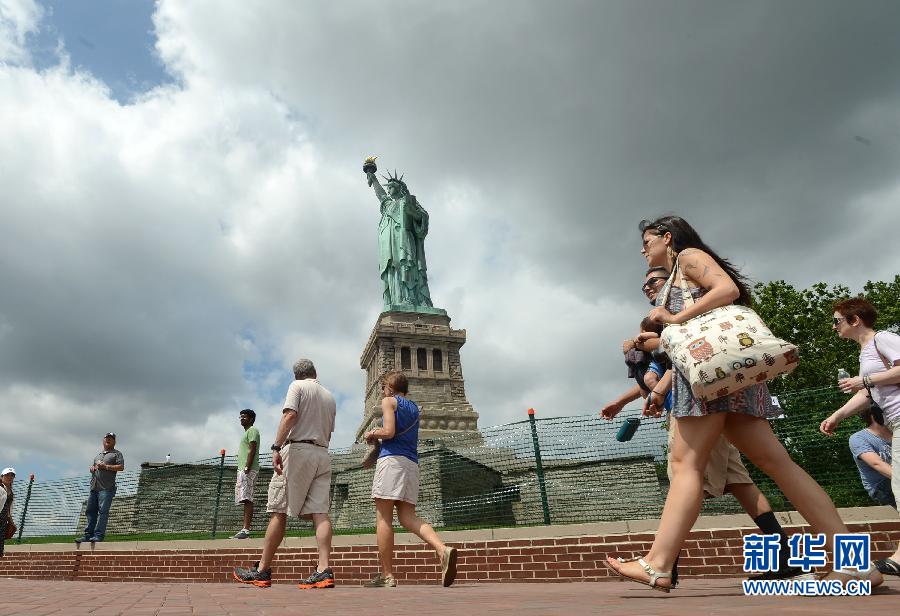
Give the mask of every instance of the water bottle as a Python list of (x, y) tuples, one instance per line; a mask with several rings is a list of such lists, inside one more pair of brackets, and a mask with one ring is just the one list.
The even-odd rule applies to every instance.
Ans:
[(618, 442), (627, 442), (634, 436), (640, 424), (641, 420), (640, 418), (627, 418), (620, 427), (615, 437)]
[(839, 368), (837, 372), (838, 383), (839, 382), (844, 379), (848, 379), (852, 377), (851, 376), (845, 369), (841, 368)]

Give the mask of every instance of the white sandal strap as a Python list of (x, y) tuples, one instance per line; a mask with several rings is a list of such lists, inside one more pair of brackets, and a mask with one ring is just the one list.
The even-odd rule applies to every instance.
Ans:
[(847, 569), (839, 572), (835, 571), (829, 571), (826, 575), (842, 575), (851, 578), (863, 580), (869, 579), (872, 573), (877, 570), (874, 564), (870, 562), (868, 568), (864, 570)]
[(671, 572), (658, 572), (651, 567), (643, 558), (637, 560), (639, 564), (648, 575), (650, 579), (649, 584), (651, 587), (656, 586), (657, 581), (660, 579), (671, 579)]

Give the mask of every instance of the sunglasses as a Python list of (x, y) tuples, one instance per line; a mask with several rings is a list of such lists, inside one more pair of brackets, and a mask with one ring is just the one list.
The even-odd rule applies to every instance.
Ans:
[(846, 321), (846, 317), (842, 317), (840, 318), (832, 318), (832, 322), (833, 326), (837, 326), (841, 323), (845, 321)]
[(668, 230), (665, 225), (659, 224), (655, 224), (648, 220), (645, 219), (639, 222), (638, 228), (641, 233), (645, 232), (648, 230), (655, 230), (657, 235), (661, 235), (669, 231)]
[(646, 293), (653, 290), (657, 282), (669, 280), (667, 277), (660, 277), (658, 276), (649, 278), (642, 286), (642, 292)]

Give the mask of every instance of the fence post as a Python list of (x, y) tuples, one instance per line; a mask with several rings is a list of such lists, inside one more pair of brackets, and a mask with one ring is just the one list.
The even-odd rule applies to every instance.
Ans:
[(215, 539), (217, 530), (217, 521), (220, 503), (221, 492), (224, 468), (225, 455), (226, 451), (224, 448), (220, 450), (220, 463), (219, 474), (216, 498), (212, 529), (212, 538)]
[(536, 467), (536, 472), (538, 480), (541, 497), (544, 523), (546, 525), (551, 525), (551, 520), (549, 506), (546, 490), (544, 474), (540, 452), (540, 448), (535, 418), (535, 412), (533, 408), (529, 408), (528, 413), (532, 436)]
[(33, 472), (30, 477), (24, 505), (18, 529), (17, 544), (21, 544), (21, 542), (28, 506), (30, 499), (35, 476), (34, 476)]

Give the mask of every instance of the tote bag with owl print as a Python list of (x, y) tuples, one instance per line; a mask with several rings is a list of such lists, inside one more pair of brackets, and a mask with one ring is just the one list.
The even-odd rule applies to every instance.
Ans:
[[(689, 382), (695, 398), (708, 401), (733, 394), (751, 385), (764, 382), (793, 371), (799, 363), (798, 349), (795, 345), (774, 336), (759, 316), (749, 306), (729, 305), (714, 309), (680, 324), (670, 324), (665, 327), (661, 336), (660, 344), (678, 370)], [(694, 304), (694, 300), (676, 260), (675, 267), (666, 285), (660, 305), (665, 305), (672, 285), (679, 278), (686, 307)]]

